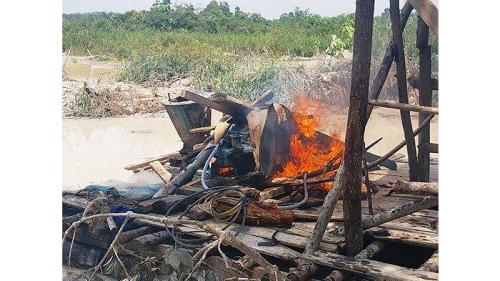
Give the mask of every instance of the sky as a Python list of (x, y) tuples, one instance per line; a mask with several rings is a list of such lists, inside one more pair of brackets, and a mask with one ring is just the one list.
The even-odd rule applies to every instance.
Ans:
[[(245, 12), (259, 13), (264, 17), (269, 19), (278, 18), (281, 14), (292, 11), (296, 7), (303, 9), (309, 9), (312, 13), (324, 16), (334, 16), (345, 13), (353, 13), (355, 9), (355, 0), (276, 0), (272, 1), (268, 0), (226, 0), (232, 10), (238, 5)], [(131, 10), (148, 10), (156, 0), (63, 0), (63, 13), (90, 12), (98, 11), (113, 12), (123, 12)], [(172, 4), (177, 4), (188, 3), (192, 4), (197, 8), (203, 8), (212, 0), (172, 0)], [(389, 0), (375, 0), (375, 15), (381, 14), (385, 8), (389, 8)], [(405, 1), (400, 0), (400, 7), (402, 7)], [(432, 1), (437, 5), (437, 0)]]

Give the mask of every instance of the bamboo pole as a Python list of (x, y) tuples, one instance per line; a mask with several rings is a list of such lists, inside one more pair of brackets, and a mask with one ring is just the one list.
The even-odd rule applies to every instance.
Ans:
[[(390, 0), (390, 7), (391, 27), (393, 35), (393, 40), (395, 48), (395, 56), (397, 85), (399, 98), (399, 102), (408, 104), (407, 82), (406, 73), (406, 68), (404, 48), (402, 34), (402, 29), (400, 25), (400, 21), (399, 0)], [(415, 142), (414, 138), (412, 136), (412, 132), (413, 132), (410, 115), (408, 111), (400, 110), (401, 119), (405, 138), (409, 165), (409, 177), (411, 181), (416, 181), (418, 177), (417, 172), (417, 158)]]

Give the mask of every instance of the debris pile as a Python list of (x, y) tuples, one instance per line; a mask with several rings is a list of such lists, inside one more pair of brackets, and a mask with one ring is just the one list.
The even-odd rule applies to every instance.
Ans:
[[(331, 188), (342, 161), (344, 145), (335, 135), (325, 134), (317, 130), (321, 104), (302, 97), (291, 110), (280, 104), (270, 102), (274, 96), (268, 91), (252, 104), (246, 104), (225, 94), (185, 91), (179, 96), (162, 102), (184, 145), (179, 152), (125, 167), (135, 173), (155, 173), (159, 179), (154, 183), (131, 187), (117, 184), (89, 186), (77, 192), (63, 192), (63, 262), (68, 265), (90, 269), (83, 273), (88, 279), (103, 274), (122, 280), (227, 280), (231, 278), (275, 279), (284, 280), (288, 271), (302, 266), (295, 263), (300, 257), (312, 232), (327, 193)], [(339, 261), (343, 252), (343, 214), (335, 211), (317, 252), (309, 260), (330, 269), (318, 272), (316, 278), (325, 278), (325, 272), (339, 269), (369, 277), (393, 273), (377, 273), (378, 268), (388, 266), (410, 276), (419, 275), (432, 280), (436, 277), (427, 271), (413, 271), (407, 267), (423, 265), (437, 247), (437, 230), (425, 221), (435, 219), (438, 213), (428, 212), (416, 219), (406, 215), (437, 205), (437, 200), (423, 199), (424, 204), (410, 202), (425, 195), (425, 190), (412, 197), (398, 197), (400, 189), (389, 197), (376, 192), (380, 189), (367, 178), (361, 187), (370, 211), (365, 206), (362, 211), (373, 215), (372, 204), (379, 206), (378, 214), (365, 222), (367, 243), (375, 242), (373, 254)], [(381, 252), (386, 243), (397, 243), (425, 248), (411, 266), (406, 264), (392, 265), (368, 259)], [(212, 109), (222, 112), (224, 116), (217, 125), (210, 124)], [(386, 159), (377, 164), (395, 170), (396, 162)], [(381, 157), (365, 152), (366, 161), (371, 162)], [(398, 205), (413, 204), (409, 214), (406, 207), (398, 211)], [(399, 217), (385, 214), (394, 209)], [(404, 230), (395, 222), (401, 219)]]

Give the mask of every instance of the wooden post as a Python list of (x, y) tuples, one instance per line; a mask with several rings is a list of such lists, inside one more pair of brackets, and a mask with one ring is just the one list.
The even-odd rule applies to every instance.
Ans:
[[(353, 256), (360, 252), (363, 248), (363, 238), (361, 222), (361, 185), (362, 163), (364, 148), (364, 134), (368, 100), (373, 24), (374, 0), (356, 0), (355, 23), (351, 83), (350, 104), (347, 125), (344, 157), (345, 181), (345, 185), (343, 189), (343, 200), (345, 227), (346, 255)], [(398, 16), (398, 26), (399, 24), (399, 14)]]
[[(344, 155), (344, 159), (338, 170), (335, 180), (334, 185), (326, 196), (322, 209), (310, 238), (305, 246), (304, 257), (313, 254), (318, 248), (341, 193), (343, 191), (345, 225), (348, 225), (349, 230), (346, 236), (346, 254), (353, 256), (362, 250), (361, 205), (361, 186), (362, 164), (364, 145), (364, 132), (368, 97), (373, 23), (374, 0), (356, 0), (355, 26), (352, 71), (350, 102)], [(304, 280), (314, 273), (316, 266), (312, 263), (306, 263), (302, 259), (297, 270), (289, 273), (289, 279)]]
[[(388, 45), (385, 53), (380, 67), (377, 73), (372, 82), (370, 90), (370, 100), (377, 100), (379, 97), (382, 89), (385, 82), (394, 59), (393, 45), (393, 41), (391, 40)], [(412, 5), (408, 2), (406, 2), (401, 11), (400, 24), (402, 30), (404, 30), (406, 24), (411, 13), (413, 9)], [(368, 106), (367, 115), (367, 121), (370, 116), (374, 106)]]
[[(408, 100), (406, 72), (405, 57), (401, 26), (400, 25), (400, 21), (399, 0), (391, 0), (390, 3), (391, 27), (393, 35), (393, 39), (395, 50), (395, 54), (397, 85), (399, 98), (399, 102), (408, 104)], [(416, 152), (415, 141), (412, 135), (413, 131), (411, 121), (410, 112), (402, 110), (400, 112), (406, 143), (409, 166), (409, 174), (410, 180), (415, 181), (417, 180), (417, 156)]]
[[(419, 95), (419, 104), (422, 106), (432, 106), (431, 70), (431, 46), (428, 45), (429, 29), (423, 20), (418, 16), (417, 37), (416, 45), (419, 50), (419, 81), (418, 85)], [(429, 181), (430, 167), (430, 152), (428, 148), (430, 141), (430, 124), (423, 128), (418, 137), (418, 180), (424, 182)], [(419, 124), (426, 118), (428, 114), (424, 113), (419, 113)]]

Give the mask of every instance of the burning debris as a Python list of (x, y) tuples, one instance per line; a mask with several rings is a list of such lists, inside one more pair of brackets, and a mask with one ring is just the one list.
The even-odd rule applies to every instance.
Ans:
[[(66, 217), (63, 224), (65, 231), (65, 262), (73, 262), (85, 267), (105, 268), (111, 264), (123, 269), (113, 277), (125, 278), (146, 273), (147, 279), (174, 275), (181, 278), (220, 273), (201, 266), (210, 250), (216, 246), (227, 268), (234, 271), (231, 276), (254, 276), (260, 267), (264, 273), (282, 279), (276, 267), (268, 263), (260, 254), (270, 255), (289, 261), (298, 258), (301, 254), (285, 246), (305, 248), (307, 236), (311, 234), (310, 221), (315, 221), (326, 194), (331, 188), (342, 161), (344, 144), (335, 133), (328, 135), (319, 131), (321, 118), (329, 114), (328, 109), (319, 101), (305, 97), (300, 97), (290, 109), (283, 105), (269, 102), (273, 93), (267, 92), (251, 106), (225, 95), (186, 91), (179, 97), (163, 103), (184, 145), (179, 153), (128, 167), (138, 173), (147, 173), (150, 168), (162, 179), (159, 183), (125, 189), (115, 186), (92, 186), (74, 194), (66, 194), (64, 200)], [(334, 233), (320, 244), (320, 249), (336, 253), (341, 252), (341, 237)], [(237, 259), (238, 253), (229, 251), (229, 259), (219, 245), (230, 245), (251, 258), (252, 263), (241, 266), (227, 260)], [(210, 107), (225, 114), (218, 124), (210, 126)], [(189, 251), (183, 252), (162, 243), (173, 244)], [(91, 242), (91, 249), (102, 249), (93, 254), (84, 245)], [(115, 212), (115, 216), (106, 218), (103, 212)], [(176, 258), (184, 259), (179, 266), (171, 260)], [(362, 186), (363, 194), (368, 191), (366, 181)], [(334, 229), (343, 232), (341, 221)], [(140, 270), (132, 265), (145, 264)], [(108, 251), (104, 251), (103, 240), (108, 246)], [(93, 255), (93, 261), (89, 263), (88, 255)], [(367, 152), (367, 157), (379, 158)], [(164, 263), (161, 255), (169, 257)], [(115, 239), (111, 239), (111, 234), (116, 234)], [(140, 197), (133, 193), (141, 192)]]

